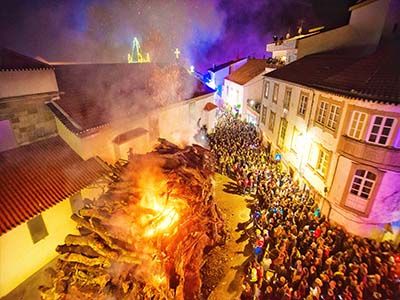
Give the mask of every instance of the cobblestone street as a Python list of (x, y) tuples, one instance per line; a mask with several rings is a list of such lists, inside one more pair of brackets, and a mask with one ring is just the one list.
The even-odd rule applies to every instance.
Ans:
[(249, 217), (249, 210), (246, 205), (245, 197), (233, 194), (234, 182), (225, 176), (216, 174), (215, 178), (216, 182), (216, 197), (219, 207), (225, 214), (227, 229), (230, 235), (225, 248), (228, 253), (226, 253), (229, 258), (226, 268), (226, 274), (214, 290), (209, 297), (209, 299), (216, 300), (239, 299), (241, 291), (241, 279), (243, 274), (243, 270), (251, 253), (251, 248), (248, 247), (248, 239), (244, 239), (241, 235), (241, 232), (236, 231), (238, 224), (247, 221)]

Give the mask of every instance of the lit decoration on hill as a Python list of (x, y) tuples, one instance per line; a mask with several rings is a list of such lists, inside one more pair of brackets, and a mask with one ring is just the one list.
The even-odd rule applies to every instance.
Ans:
[(128, 63), (147, 63), (151, 61), (149, 53), (146, 53), (145, 57), (141, 52), (140, 44), (137, 38), (138, 37), (135, 37), (132, 42), (132, 46), (131, 53), (128, 53)]
[(175, 55), (177, 60), (178, 60), (181, 53), (179, 49), (177, 47), (174, 52)]

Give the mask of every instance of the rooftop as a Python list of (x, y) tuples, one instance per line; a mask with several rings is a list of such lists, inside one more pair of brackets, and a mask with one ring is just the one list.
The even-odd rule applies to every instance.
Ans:
[(375, 52), (360, 57), (354, 54), (349, 54), (336, 52), (332, 52), (309, 55), (305, 57), (267, 74), (266, 76), (300, 84), (343, 95), (348, 97), (395, 104), (400, 104), (400, 55), (400, 43), (389, 43), (391, 44), (381, 45)]
[(51, 66), (45, 63), (30, 57), (28, 57), (6, 48), (0, 48), (0, 71), (28, 70), (47, 69), (53, 68)]
[(0, 235), (23, 223), (86, 187), (108, 171), (94, 158), (85, 161), (78, 155), (59, 137), (51, 138), (0, 153)]
[[(110, 123), (117, 118), (133, 116), (139, 113), (146, 113), (161, 106), (154, 97), (155, 94), (172, 90), (165, 88), (171, 86), (171, 81), (174, 71), (159, 71), (161, 67), (155, 64), (132, 64), (123, 63), (119, 64), (90, 64), (60, 65), (55, 67), (55, 71), (60, 93), (60, 99), (49, 103), (49, 107), (60, 121), (71, 131), (80, 135), (86, 135)], [(179, 97), (188, 99), (215, 92), (192, 76), (184, 69), (179, 69), (179, 76), (182, 80), (182, 93)], [(174, 92), (171, 96), (178, 97)]]
[[(235, 71), (230, 74), (226, 79), (239, 84), (242, 85), (246, 84), (248, 82), (255, 77), (260, 74), (264, 71), (266, 67), (270, 66), (266, 59), (249, 59), (245, 64)], [(275, 67), (277, 66), (273, 66), (271, 67)]]
[(226, 62), (225, 63), (214, 66), (213, 67), (208, 69), (208, 70), (212, 72), (216, 72), (230, 66), (231, 65), (247, 58), (240, 58), (238, 59), (237, 59)]

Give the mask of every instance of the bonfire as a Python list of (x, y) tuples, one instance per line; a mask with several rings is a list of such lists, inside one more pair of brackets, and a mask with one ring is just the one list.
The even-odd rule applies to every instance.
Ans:
[(204, 260), (205, 252), (225, 241), (224, 223), (220, 212), (214, 201), (212, 180), (213, 164), (210, 152), (202, 147), (194, 145), (182, 149), (162, 139), (154, 152), (132, 158), (113, 175), (114, 180), (110, 185), (108, 191), (96, 200), (86, 201), (85, 207), (72, 217), (77, 224), (80, 234), (66, 236), (65, 244), (56, 247), (60, 255), (52, 277), (53, 285), (49, 287), (41, 287), (42, 299), (200, 299), (202, 280), (200, 273)]

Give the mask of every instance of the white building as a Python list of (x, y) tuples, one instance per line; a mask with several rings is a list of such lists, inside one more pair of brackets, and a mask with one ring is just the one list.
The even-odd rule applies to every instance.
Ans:
[(289, 63), (310, 54), (333, 50), (339, 48), (360, 47), (359, 52), (375, 48), (383, 37), (393, 35), (400, 36), (399, 21), (399, 17), (393, 9), (396, 1), (386, 0), (360, 0), (353, 6), (349, 8), (350, 14), (349, 24), (328, 30), (325, 30), (324, 26), (318, 27), (289, 38), (277, 41), (266, 45), (266, 52), (272, 52), (272, 57), (280, 60), (285, 63)]
[(242, 58), (234, 60), (229, 61), (225, 63), (218, 65), (214, 65), (212, 68), (208, 69), (208, 74), (207, 74), (209, 78), (207, 82), (207, 85), (216, 90), (217, 94), (217, 96), (221, 97), (222, 95), (224, 80), (228, 75), (235, 71), (242, 66), (247, 62), (248, 58), (246, 57), (247, 58)]
[[(152, 89), (148, 84), (153, 66), (149, 64), (87, 64), (85, 65), (60, 65), (55, 68), (56, 75), (61, 96), (47, 103), (56, 118), (56, 124), (60, 136), (83, 158), (98, 156), (103, 160), (113, 164), (120, 159), (126, 159), (129, 149), (134, 153), (145, 153), (151, 150), (156, 143), (158, 138), (165, 138), (180, 145), (194, 142), (194, 137), (201, 126), (206, 125), (209, 129), (213, 128), (216, 116), (216, 107), (214, 103), (214, 91), (191, 76), (182, 68), (180, 77), (175, 80), (182, 80), (182, 86), (169, 87), (177, 83), (169, 81), (163, 81), (165, 75), (157, 76), (156, 88), (167, 96), (178, 97), (185, 95), (185, 99), (167, 99), (173, 100), (171, 104), (163, 106), (152, 98)], [(176, 94), (181, 88), (188, 91), (178, 95)]]
[(272, 152), (281, 154), (283, 162), (297, 179), (309, 183), (321, 200), (320, 204), (323, 212), (332, 220), (346, 227), (349, 231), (359, 235), (377, 238), (382, 237), (384, 225), (391, 222), (398, 239), (400, 227), (400, 121), (400, 86), (399, 82), (400, 70), (400, 46), (396, 43), (389, 43), (381, 46), (375, 53), (360, 57), (335, 52), (309, 55), (272, 72), (265, 75), (264, 90), (260, 125), (265, 143), (269, 144)]
[(224, 102), (232, 108), (240, 113), (244, 119), (255, 124), (258, 123), (260, 103), (261, 101), (263, 86), (263, 75), (273, 70), (277, 67), (271, 64), (265, 59), (249, 59), (245, 64), (225, 78), (223, 96)]

